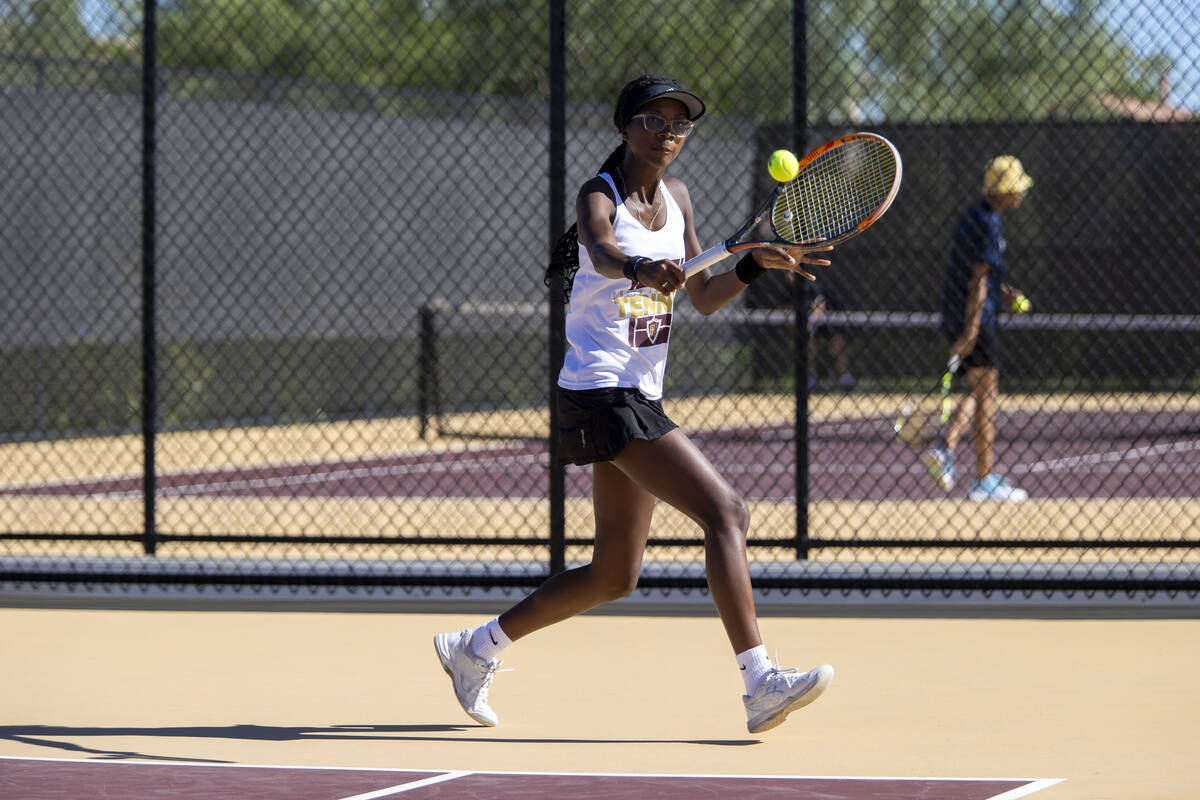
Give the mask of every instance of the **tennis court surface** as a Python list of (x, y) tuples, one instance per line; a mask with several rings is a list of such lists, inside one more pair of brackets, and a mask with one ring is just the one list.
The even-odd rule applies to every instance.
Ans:
[(401, 796), (414, 800), (440, 798), (478, 798), (482, 800), (558, 800), (562, 798), (659, 798), (666, 800), (705, 798), (783, 797), (828, 800), (887, 800), (904, 797), (926, 800), (1009, 800), (1026, 796), (1059, 781), (1019, 779), (959, 779), (674, 775), (645, 775), (348, 769), (309, 767), (239, 767), (170, 763), (128, 762), (85, 762), (0, 758), (0, 787), (11, 797), (26, 800), (72, 800), (83, 796), (144, 798), (161, 796), (181, 800), (213, 800), (218, 797), (260, 800), (368, 800)]
[(404, 613), (403, 603), (372, 613), (152, 609), (144, 601), (138, 609), (0, 608), (0, 709), (0, 796), (7, 800), (109, 798), (191, 800), (365, 800), (369, 798), (692, 798), (793, 797), (808, 800), (1012, 800), (1172, 800), (1200, 796), (1200, 766), (1193, 744), (1200, 735), (1193, 667), (1200, 655), (1200, 619), (922, 618), (764, 616), (760, 622), (767, 647), (786, 665), (832, 662), (839, 672), (828, 694), (766, 735), (746, 734), (741, 682), (718, 619), (703, 615), (587, 614), (520, 640), (509, 651), (489, 698), (500, 726), (478, 727), (462, 713), (430, 645), (434, 633), (473, 625), (488, 613)]

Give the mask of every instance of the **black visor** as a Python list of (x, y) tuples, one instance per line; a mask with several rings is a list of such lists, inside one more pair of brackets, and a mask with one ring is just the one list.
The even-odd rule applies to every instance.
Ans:
[(618, 130), (623, 130), (640, 107), (653, 100), (661, 98), (669, 98), (683, 103), (687, 110), (687, 119), (694, 121), (705, 113), (705, 104), (696, 94), (671, 84), (660, 83), (648, 86), (630, 95), (614, 113), (614, 122)]

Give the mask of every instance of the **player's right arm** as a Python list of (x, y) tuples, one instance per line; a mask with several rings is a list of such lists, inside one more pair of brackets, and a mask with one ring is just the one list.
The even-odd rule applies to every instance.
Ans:
[(585, 247), (597, 272), (609, 278), (621, 278), (624, 264), (629, 256), (621, 252), (617, 244), (613, 223), (616, 212), (616, 205), (607, 183), (597, 175), (582, 186), (576, 200), (577, 229), (580, 246)]
[(987, 279), (991, 266), (985, 262), (973, 264), (971, 280), (969, 284), (964, 312), (962, 332), (951, 348), (951, 353), (964, 358), (974, 349), (980, 326), (987, 293)]

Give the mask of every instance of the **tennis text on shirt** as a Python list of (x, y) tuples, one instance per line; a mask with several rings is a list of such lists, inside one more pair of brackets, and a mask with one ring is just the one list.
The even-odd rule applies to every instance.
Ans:
[(613, 293), (613, 302), (618, 306), (618, 319), (632, 318), (628, 328), (628, 342), (631, 347), (638, 348), (664, 344), (669, 341), (673, 303), (673, 293), (668, 295), (636, 282), (632, 288), (619, 290)]

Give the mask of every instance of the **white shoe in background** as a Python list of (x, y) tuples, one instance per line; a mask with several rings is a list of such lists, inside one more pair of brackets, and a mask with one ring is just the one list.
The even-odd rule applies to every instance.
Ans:
[(968, 494), (968, 499), (974, 501), (986, 501), (990, 500), (1001, 501), (1020, 502), (1028, 499), (1028, 494), (1025, 490), (1014, 487), (1004, 478), (993, 473), (980, 480), (974, 480)]

